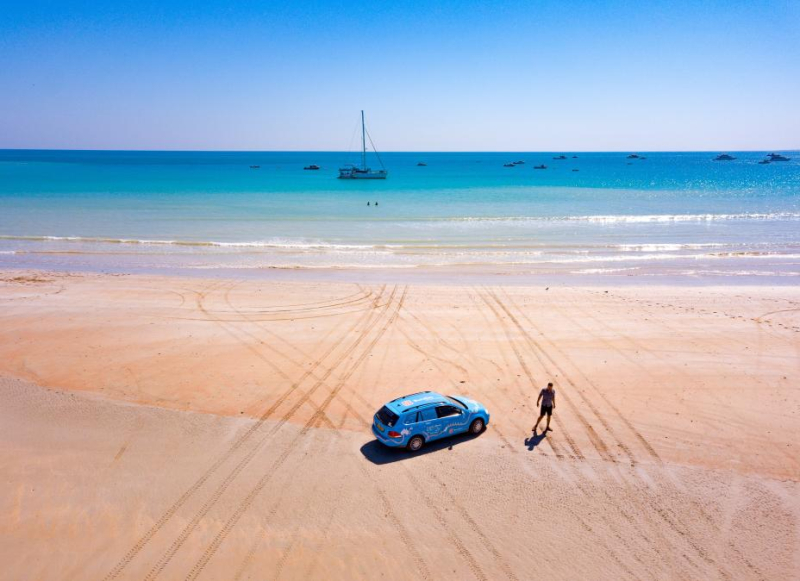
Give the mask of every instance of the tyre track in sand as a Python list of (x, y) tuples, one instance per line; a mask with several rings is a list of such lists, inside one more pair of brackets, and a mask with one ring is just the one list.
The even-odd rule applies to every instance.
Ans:
[[(532, 385), (538, 384), (517, 345), (501, 315), (486, 294), (476, 289), (479, 297), (493, 313), (498, 323), (503, 330), (509, 345), (510, 345), (521, 368)], [(565, 426), (561, 423), (561, 429), (565, 439), (575, 458), (579, 460), (585, 460), (585, 456)], [(602, 459), (614, 462), (604, 443), (598, 443), (599, 438), (592, 428), (589, 434), (589, 439)], [(585, 427), (589, 424), (576, 408), (569, 400), (570, 407)], [(551, 438), (545, 438), (555, 453), (558, 454)], [(547, 371), (547, 367), (540, 361), (541, 366)], [(538, 353), (532, 352), (539, 359)]]
[[(491, 554), (507, 578), (514, 581), (518, 579), (488, 536), (469, 513), (448, 490), (445, 483), (433, 472), (430, 477), (435, 481), (456, 511), (472, 532), (479, 538), (484, 549)], [(412, 471), (403, 464), (403, 468), (420, 496), (424, 499), (435, 516), (451, 538), (460, 555), (466, 559), (472, 571), (478, 579), (486, 579), (485, 574), (477, 561), (463, 542), (458, 537), (447, 524), (437, 504), (428, 497), (419, 482), (414, 476)], [(448, 346), (446, 342), (433, 327), (422, 323), (418, 316), (410, 316), (424, 330), (422, 335), (429, 334), (434, 344)], [(427, 357), (436, 368), (447, 378), (447, 374), (434, 360), (444, 360), (439, 357), (434, 357), (419, 344), (414, 343), (413, 348)], [(516, 453), (516, 449), (500, 431), (496, 430), (511, 452)], [(411, 343), (410, 334), (401, 331), (404, 337)], [(454, 368), (468, 372), (461, 365), (453, 364)], [(448, 377), (454, 387), (458, 387), (458, 382)], [(367, 429), (370, 424), (363, 426)]]
[[(602, 328), (625, 341), (637, 353), (641, 352), (654, 358), (665, 364), (674, 374), (682, 377), (688, 385), (692, 385), (693, 376), (683, 368), (674, 364), (671, 357), (638, 342), (622, 331), (616, 329), (585, 309), (578, 302), (573, 302), (574, 307), (587, 319), (592, 320)], [(647, 367), (634, 357), (610, 341), (602, 337), (581, 323), (575, 318), (569, 317), (558, 306), (553, 305), (554, 309), (564, 318), (599, 343), (607, 347), (610, 352), (614, 353), (649, 376), (649, 371)], [(706, 391), (706, 394), (714, 398), (719, 405), (724, 405), (723, 397)], [(681, 335), (674, 331), (677, 337)]]
[[(203, 519), (236, 478), (262, 448), (265, 443), (308, 401), (310, 397), (324, 382), (334, 369), (352, 353), (379, 321), (382, 315), (389, 310), (394, 298), (395, 288), (384, 306), (384, 311), (375, 316), (370, 312), (365, 328), (333, 366), (308, 390), (292, 406), (271, 428), (251, 450), (244, 456), (191, 519), (173, 543), (151, 569), (144, 581), (153, 581), (164, 569)], [(305, 431), (324, 416), (324, 409), (318, 409), (306, 425)], [(285, 460), (291, 447), (281, 457)]]
[[(248, 315), (242, 313), (232, 303), (229, 296), (233, 286), (231, 286), (225, 292), (223, 297), (227, 305), (233, 310), (246, 318), (240, 322), (253, 324), (259, 329), (265, 332), (270, 336), (308, 359), (315, 359), (311, 356), (265, 326), (261, 320), (249, 320)], [(309, 374), (304, 374), (304, 378), (310, 376), (314, 381), (320, 378), (314, 373), (315, 367), (307, 370), (304, 364), (283, 352), (253, 333), (237, 326), (236, 331), (247, 336), (259, 345), (291, 363), (303, 371), (309, 371)], [(269, 359), (265, 357), (254, 347), (240, 340), (241, 344), (252, 352), (261, 360), (269, 365), (278, 373), (291, 382), (291, 378)], [(385, 284), (380, 287), (377, 295), (372, 301), (373, 308), (377, 308), (379, 301), (385, 290)], [(352, 406), (351, 403), (342, 401), (347, 413), (359, 414)], [(332, 428), (335, 427), (333, 422), (324, 415), (322, 420)], [(324, 345), (328, 335), (319, 342)], [(313, 401), (308, 401), (310, 405), (314, 406)], [(368, 294), (372, 296), (372, 290)], [(328, 333), (333, 333), (335, 329)]]
[[(233, 312), (243, 317), (242, 322), (248, 322), (265, 331), (268, 335), (287, 347), (305, 360), (313, 359), (310, 353), (301, 349), (296, 345), (270, 329), (264, 323), (272, 321), (254, 320), (250, 319), (250, 315), (244, 310), (234, 305), (231, 299), (230, 294), (234, 287), (229, 287), (225, 292), (223, 298), (228, 308)], [(300, 368), (305, 369), (304, 364), (281, 352), (271, 345), (260, 340), (259, 343), (266, 346), (275, 352)], [(372, 297), (373, 306), (377, 306), (378, 297), (382, 296), (386, 286), (385, 284), (379, 288), (377, 297), (373, 297), (374, 294), (372, 290), (364, 291), (359, 285), (359, 295)], [(318, 344), (324, 344), (326, 340), (322, 339)]]
[[(586, 384), (590, 386), (594, 391), (625, 425), (653, 459), (660, 463), (661, 459), (655, 450), (649, 442), (605, 395), (580, 369), (565, 352), (544, 334), (541, 330), (513, 300), (507, 292), (503, 291), (511, 306), (515, 309), (555, 352), (559, 353), (577, 372)], [(568, 382), (579, 395), (596, 417), (601, 424), (616, 441), (620, 448), (634, 465), (638, 460), (634, 455), (632, 451), (621, 439), (611, 427), (603, 415), (594, 404), (576, 385), (572, 379), (547, 351), (529, 334), (506, 306), (501, 303), (501, 307), (508, 313), (510, 318), (523, 334), (532, 346), (540, 352), (552, 365)]]
[[(275, 412), (297, 389), (308, 376), (346, 339), (348, 335), (370, 315), (371, 311), (365, 309), (365, 314), (345, 331), (340, 338), (336, 341), (318, 358), (314, 361), (308, 371), (279, 396), (259, 417), (256, 422), (229, 447), (226, 451), (219, 455), (209, 468), (166, 510), (159, 519), (126, 553), (103, 579), (109, 581), (116, 578), (178, 511), (232, 456), (240, 448), (252, 437)], [(202, 301), (210, 291), (221, 286), (224, 282), (217, 282), (207, 286), (204, 290), (196, 293), (196, 300), (198, 308), (202, 309)]]
[[(338, 430), (342, 429), (348, 412), (352, 412), (357, 421), (364, 425), (368, 425), (367, 421), (357, 412), (352, 407), (352, 400), (357, 397), (367, 408), (372, 409), (370, 405), (362, 398), (355, 389), (350, 388), (351, 395), (350, 399), (346, 404), (346, 410), (338, 426), (331, 426), (330, 434), (334, 440), (340, 440), (341, 436)], [(276, 564), (272, 575), (272, 579), (278, 579), (300, 535), (300, 525), (296, 525), (286, 548)], [(237, 569), (234, 581), (239, 581), (249, 567), (255, 555), (258, 548), (265, 539), (266, 529), (255, 539), (242, 562)], [(320, 531), (320, 538), (324, 540), (327, 536), (331, 524), (339, 507), (339, 503), (333, 503), (333, 507)], [(267, 514), (272, 518), (280, 506), (283, 491), (281, 489), (279, 498)], [(316, 558), (312, 556), (306, 574), (300, 577), (304, 579), (312, 578), (310, 574), (316, 564)], [(281, 337), (276, 335), (285, 344), (302, 355), (305, 353)], [(312, 489), (310, 496), (322, 485), (323, 481), (316, 481)], [(226, 292), (226, 302), (236, 311), (236, 307), (232, 305)], [(427, 568), (421, 560), (421, 571), (427, 571)], [(392, 326), (388, 336), (389, 338), (396, 327)], [(363, 365), (359, 367), (362, 373), (367, 366)], [(382, 285), (380, 293), (385, 289), (386, 285)], [(259, 327), (264, 328), (262, 324), (254, 323)], [(363, 288), (358, 284), (359, 289), (363, 292)], [(384, 358), (388, 352), (388, 348), (384, 353)], [(308, 505), (307, 512), (312, 508)], [(339, 489), (334, 485), (333, 490)], [(380, 382), (376, 378), (376, 383)], [(399, 528), (395, 526), (395, 531)]]
[[(298, 524), (294, 529), (287, 546), (274, 566), (270, 571), (270, 579), (277, 580), (281, 575), (284, 567), (300, 535), (300, 525)], [(254, 540), (244, 559), (240, 564), (232, 581), (239, 581), (250, 565), (260, 545), (264, 542), (268, 535), (268, 531), (264, 529)], [(267, 524), (272, 520), (283, 503), (283, 498), (287, 487), (281, 487), (278, 492), (275, 503), (262, 520)], [(321, 449), (314, 448), (315, 452), (324, 457), (335, 449), (335, 439), (325, 437)], [(316, 507), (308, 502), (304, 507), (302, 514), (293, 514), (292, 521), (306, 521)], [(313, 486), (307, 494), (311, 498), (315, 497), (317, 492), (323, 484), (331, 484), (330, 482), (319, 479), (315, 479)], [(336, 490), (345, 483), (346, 473), (339, 474), (332, 489)], [(297, 471), (291, 474), (292, 479), (297, 478)], [(331, 512), (332, 515), (337, 505), (334, 503), (334, 508)], [(333, 430), (337, 437), (339, 431)]]
[[(465, 352), (460, 355), (467, 361), (467, 353), (484, 361), (492, 365), (501, 376), (513, 367), (512, 363), (505, 357), (505, 352), (501, 350), (500, 355), (505, 364), (505, 369), (489, 358), (477, 355), (469, 348), (469, 342), (464, 337), (465, 347)], [(495, 341), (499, 343), (501, 340), (490, 320), (485, 314), (482, 307), (483, 303), (482, 299), (475, 297), (472, 293), (466, 292), (467, 296), (476, 308), (494, 337)], [(492, 430), (498, 434), (511, 452), (516, 453), (518, 452), (517, 448), (511, 443), (496, 421), (492, 426)], [(517, 379), (520, 375), (516, 375), (511, 382), (519, 393), (520, 400), (530, 404), (530, 394), (525, 392)], [(573, 459), (578, 458), (571, 453), (564, 453), (550, 440), (549, 444), (555, 455), (559, 458), (569, 457)], [(501, 408), (494, 396), (486, 390), (480, 390), (480, 396), (497, 407)], [(478, 372), (488, 381), (487, 385), (494, 385), (493, 378), (486, 372), (478, 368)], [(498, 387), (512, 402), (514, 397), (510, 392), (501, 381), (501, 383)], [(513, 426), (525, 434), (529, 431), (521, 426), (512, 419), (507, 419)], [(509, 412), (511, 418), (515, 417)], [(535, 411), (534, 406), (530, 407)], [(505, 330), (501, 325), (501, 329)], [(521, 407), (525, 407), (524, 403)], [(515, 407), (512, 412), (516, 410)]]
[[(686, 542), (695, 553), (708, 565), (716, 569), (718, 574), (724, 578), (729, 578), (730, 574), (722, 566), (709, 556), (707, 551), (695, 540), (689, 531), (689, 527), (684, 523), (680, 522), (680, 518), (667, 508), (658, 506), (651, 499), (648, 503), (649, 510), (645, 513), (658, 514), (661, 520), (675, 533)], [(544, 336), (540, 330), (521, 310), (506, 293), (509, 301), (514, 307), (531, 325), (540, 335)], [(570, 358), (551, 341), (546, 339), (550, 345), (575, 367), (577, 368)], [(595, 390), (602, 395), (599, 389), (579, 371)], [(612, 407), (625, 422), (625, 419), (612, 404)], [(705, 511), (702, 511), (704, 518), (711, 520)], [(656, 455), (657, 463), (662, 464), (661, 458)], [(557, 366), (562, 375), (568, 378), (561, 368)]]
[[(362, 293), (356, 298), (336, 303), (334, 302), (317, 306), (311, 306), (300, 308), (270, 308), (255, 310), (248, 312), (238, 308), (232, 307), (227, 297), (227, 295), (233, 287), (226, 292), (226, 302), (232, 309), (209, 311), (217, 320), (228, 322), (268, 322), (278, 320), (305, 318), (301, 316), (289, 316), (295, 314), (307, 314), (313, 311), (336, 309), (346, 306), (349, 307), (360, 305), (371, 301), (372, 291)], [(229, 317), (234, 314), (243, 318), (237, 319), (223, 318), (223, 316)], [(268, 316), (273, 314), (278, 315), (283, 318), (276, 318)], [(332, 314), (339, 314), (335, 312)]]
[[(340, 378), (335, 388), (331, 391), (317, 410), (280, 455), (263, 474), (258, 482), (245, 497), (237, 509), (229, 518), (184, 579), (192, 581), (198, 577), (224, 541), (273, 476), (294, 450), (297, 444), (319, 420), (327, 407), (336, 397), (352, 374), (356, 371), (380, 339), (396, 319), (403, 305), (407, 291), (407, 286), (396, 304), (395, 308), (375, 335), (367, 344), (365, 348)], [(384, 310), (374, 322), (364, 331), (350, 348), (340, 362), (351, 354), (378, 323), (381, 317), (390, 311), (397, 288), (394, 287)], [(303, 403), (297, 403), (282, 419), (279, 425), (283, 425)], [(331, 367), (324, 375), (329, 376), (335, 367)], [(153, 581), (149, 576), (147, 581)], [(181, 542), (176, 548), (180, 548)]]
[[(574, 383), (549, 354), (544, 351), (541, 347), (529, 334), (514, 315), (492, 290), (487, 290), (485, 299), (491, 307), (491, 299), (507, 315), (513, 324), (521, 334), (524, 341), (528, 344), (529, 350), (536, 358), (542, 368), (547, 374), (552, 376), (556, 375), (555, 371), (559, 371), (576, 392), (586, 401), (585, 397), (580, 392)], [(572, 399), (567, 390), (561, 390), (561, 396), (576, 416), (586, 432), (594, 448), (603, 459), (610, 462), (617, 462), (616, 458), (611, 452), (605, 442), (600, 436)], [(637, 461), (628, 448), (623, 444), (593, 405), (588, 406), (606, 430), (616, 441), (629, 458), (630, 463), (634, 466)], [(498, 315), (498, 320), (502, 322), (502, 318)]]
[(493, 557), (507, 578), (513, 581), (518, 581), (516, 574), (512, 571), (488, 536), (483, 531), (478, 524), (456, 498), (447, 488), (446, 484), (434, 473), (431, 473), (433, 480), (438, 484), (440, 489), (447, 499), (451, 506), (453, 506), (463, 520), (476, 535), (480, 538), (483, 545), (490, 553)]
[[(480, 565), (466, 545), (451, 528), (444, 517), (439, 506), (430, 498), (412, 472), (406, 465), (402, 463), (402, 468), (417, 493), (425, 502), (449, 537), (460, 555), (465, 559), (476, 578), (483, 580), (489, 579), (484, 572)], [(429, 474), (448, 498), (448, 502), (453, 506), (472, 532), (479, 538), (484, 549), (491, 554), (507, 577), (513, 581), (518, 579), (503, 558), (488, 536), (469, 513), (447, 489), (445, 483), (434, 474)], [(365, 475), (374, 481), (367, 471), (359, 464)], [(371, 424), (365, 423), (364, 428), (369, 428)]]
[[(450, 538), (453, 545), (477, 578), (482, 580), (488, 578), (477, 560), (467, 546), (448, 524), (438, 505), (432, 501), (411, 471), (404, 465), (402, 466), (419, 496), (424, 499), (426, 503)], [(512, 581), (517, 581), (517, 577), (502, 557), (499, 551), (468, 512), (446, 488), (446, 484), (434, 475), (434, 479), (448, 498), (448, 502), (453, 506), (472, 532), (479, 538), (484, 549), (491, 554), (506, 577)], [(359, 462), (358, 467), (377, 489), (380, 497), (385, 506), (389, 503), (383, 491), (371, 475)], [(359, 421), (366, 430), (371, 424), (359, 416)], [(270, 514), (274, 514), (280, 504), (276, 502)], [(287, 558), (289, 549), (284, 553), (281, 563)], [(336, 437), (340, 437), (339, 432), (332, 432)], [(425, 570), (424, 564), (417, 569)], [(400, 524), (397, 520), (395, 528)], [(424, 578), (429, 578), (427, 572)]]

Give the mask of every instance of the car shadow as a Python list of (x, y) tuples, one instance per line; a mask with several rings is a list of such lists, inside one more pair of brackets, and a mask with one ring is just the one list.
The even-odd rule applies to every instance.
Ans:
[(410, 452), (404, 448), (391, 448), (382, 444), (376, 439), (370, 441), (364, 444), (360, 449), (365, 458), (374, 464), (382, 465), (415, 458), (446, 449), (451, 450), (453, 447), (480, 437), (481, 434), (464, 433), (428, 443), (420, 450), (416, 452)]

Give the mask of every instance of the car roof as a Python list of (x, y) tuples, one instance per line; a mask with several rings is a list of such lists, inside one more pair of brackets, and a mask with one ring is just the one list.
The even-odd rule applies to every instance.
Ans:
[(414, 410), (431, 405), (450, 402), (444, 395), (430, 391), (425, 391), (400, 397), (387, 403), (385, 406), (395, 413), (400, 415), (411, 410)]

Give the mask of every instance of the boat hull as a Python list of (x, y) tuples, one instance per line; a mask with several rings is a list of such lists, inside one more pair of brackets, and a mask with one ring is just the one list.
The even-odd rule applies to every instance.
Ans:
[(389, 173), (385, 171), (372, 171), (368, 170), (366, 171), (340, 171), (339, 179), (354, 179), (358, 180), (363, 179), (386, 179)]

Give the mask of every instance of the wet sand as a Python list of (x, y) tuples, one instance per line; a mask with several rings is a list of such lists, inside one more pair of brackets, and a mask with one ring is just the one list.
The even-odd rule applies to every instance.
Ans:
[[(1, 579), (299, 579), (316, 578), (529, 579), (538, 572), (550, 579), (786, 579), (800, 577), (800, 289), (792, 287), (572, 287), (292, 282), (8, 271), (0, 274), (0, 460), (4, 466), (0, 489)], [(370, 436), (371, 414), (389, 398), (426, 389), (465, 394), (485, 403), (493, 415), (487, 432), (445, 441), (415, 456), (382, 448)], [(537, 392), (549, 379), (555, 381), (558, 397), (552, 433), (532, 437)]]

